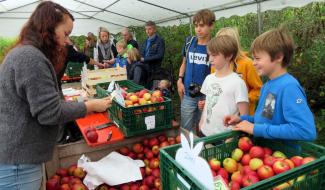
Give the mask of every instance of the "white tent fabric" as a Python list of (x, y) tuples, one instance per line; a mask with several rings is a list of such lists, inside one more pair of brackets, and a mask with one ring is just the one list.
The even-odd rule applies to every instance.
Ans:
[[(155, 21), (160, 26), (176, 25), (189, 23), (191, 16), (200, 9), (207, 8), (214, 11), (217, 18), (224, 17), (229, 17), (233, 15), (244, 15), (248, 13), (257, 13), (257, 4), (259, 3), (261, 11), (272, 10), (278, 10), (287, 7), (301, 7), (316, 0), (222, 0), (146, 0), (52, 0), (60, 4), (69, 10), (74, 16), (76, 20), (74, 24), (74, 29), (71, 35), (85, 35), (89, 32), (97, 33), (99, 26), (107, 27), (111, 33), (117, 33), (121, 31), (123, 27), (132, 26), (143, 26), (146, 21), (151, 20)], [(36, 7), (43, 0), (0, 0), (0, 36), (10, 37), (14, 37), (18, 35), (21, 28)], [(317, 0), (315, 1), (324, 2), (324, 0)]]

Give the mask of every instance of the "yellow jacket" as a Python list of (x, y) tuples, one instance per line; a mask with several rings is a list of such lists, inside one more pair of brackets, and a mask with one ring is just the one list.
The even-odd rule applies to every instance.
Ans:
[[(236, 59), (237, 68), (236, 72), (240, 75), (245, 82), (248, 90), (249, 102), (249, 114), (252, 115), (254, 114), (256, 105), (258, 101), (260, 94), (260, 90), (262, 86), (262, 82), (260, 77), (258, 75), (256, 70), (253, 65), (253, 61), (243, 53), (241, 53), (241, 56)], [(215, 72), (214, 68), (211, 68), (211, 73)]]

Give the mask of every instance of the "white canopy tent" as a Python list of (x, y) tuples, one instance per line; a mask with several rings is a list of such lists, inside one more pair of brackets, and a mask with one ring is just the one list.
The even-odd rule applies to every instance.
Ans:
[[(176, 25), (190, 23), (192, 15), (199, 10), (205, 8), (212, 9), (215, 13), (217, 18), (224, 17), (229, 17), (233, 15), (244, 15), (248, 13), (259, 13), (268, 10), (278, 10), (287, 7), (301, 7), (316, 0), (223, 0), (146, 0), (52, 0), (60, 4), (69, 10), (75, 18), (74, 29), (71, 35), (85, 35), (89, 32), (97, 33), (97, 29), (101, 26), (107, 27), (111, 33), (117, 33), (121, 31), (123, 27), (132, 26), (143, 26), (146, 21), (151, 20), (155, 21), (159, 26)], [(36, 7), (43, 0), (0, 0), (0, 36), (9, 37), (17, 37), (21, 28)], [(324, 2), (324, 0), (317, 0), (315, 1), (320, 1)]]

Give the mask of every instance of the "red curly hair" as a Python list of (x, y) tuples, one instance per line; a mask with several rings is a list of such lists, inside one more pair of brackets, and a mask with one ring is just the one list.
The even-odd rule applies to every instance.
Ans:
[(56, 72), (59, 73), (63, 68), (67, 53), (66, 48), (59, 45), (56, 39), (55, 28), (60, 24), (65, 21), (66, 18), (70, 18), (74, 21), (73, 17), (65, 8), (58, 4), (50, 1), (44, 1), (38, 5), (27, 22), (24, 26), (21, 31), (17, 42), (15, 46), (22, 45), (32, 45), (42, 51), (45, 56), (50, 60)]

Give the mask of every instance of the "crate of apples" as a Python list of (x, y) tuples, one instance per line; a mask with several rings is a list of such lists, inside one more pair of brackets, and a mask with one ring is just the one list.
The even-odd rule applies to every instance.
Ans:
[(131, 93), (122, 92), (122, 94), (125, 100), (125, 107), (129, 107), (143, 105), (151, 104), (156, 103), (160, 103), (165, 101), (165, 100), (161, 91), (160, 90), (156, 90), (151, 93), (151, 92), (146, 89), (144, 89), (137, 92), (129, 92)]
[[(230, 184), (229, 185), (230, 190), (238, 190), (242, 188), (250, 186), (258, 182), (272, 177), (276, 175), (290, 170), (301, 165), (311, 162), (316, 159), (313, 157), (308, 157), (294, 156), (289, 158), (282, 152), (278, 151), (274, 151), (267, 147), (263, 147), (254, 145), (252, 140), (247, 137), (241, 137), (238, 142), (238, 148), (235, 148), (231, 153), (231, 157), (226, 158), (221, 161), (216, 158), (212, 158), (208, 160), (209, 165), (211, 169), (213, 176), (221, 175), (226, 184)], [(273, 188), (275, 190), (284, 189), (291, 186), (294, 182), (298, 182), (304, 179), (306, 176), (299, 176), (296, 180), (292, 180)]]

